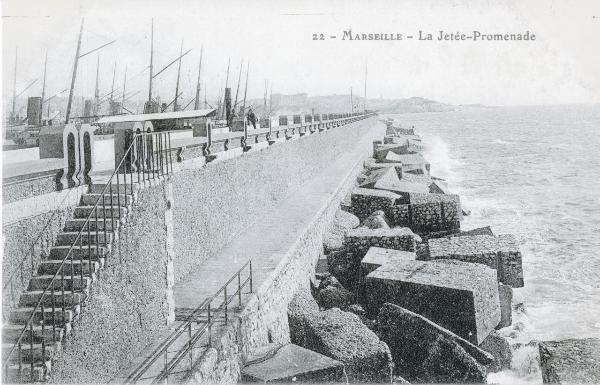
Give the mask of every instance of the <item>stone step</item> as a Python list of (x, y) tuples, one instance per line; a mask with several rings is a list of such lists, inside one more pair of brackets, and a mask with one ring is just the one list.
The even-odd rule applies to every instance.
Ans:
[(2, 373), (4, 381), (2, 382), (10, 384), (38, 382), (42, 382), (46, 380), (46, 368), (51, 368), (51, 361), (39, 362), (34, 363), (33, 372), (30, 364), (26, 365), (10, 364), (5, 367), (6, 373)]
[[(86, 259), (82, 261), (78, 259), (70, 260), (65, 261), (63, 267), (65, 276), (75, 274), (83, 273), (89, 276), (89, 273), (95, 274), (104, 264), (104, 257), (96, 260), (92, 260), (90, 266), (90, 261)], [(63, 260), (45, 260), (40, 263), (38, 270), (38, 275), (53, 275), (60, 270)]]
[(33, 343), (41, 343), (42, 340), (49, 342), (55, 341), (58, 342), (62, 341), (65, 331), (64, 327), (57, 327), (53, 329), (52, 325), (47, 325), (42, 329), (41, 325), (37, 325), (33, 326), (33, 334), (29, 328), (24, 331), (25, 325), (11, 324), (5, 324), (2, 328), (2, 339), (3, 343), (15, 343), (21, 334), (23, 332), (23, 335), (21, 339), (22, 344), (30, 343), (33, 339)]
[[(62, 286), (60, 274), (56, 279), (52, 280), (54, 275), (49, 274), (47, 275), (40, 275), (32, 277), (28, 286), (28, 291), (44, 290), (49, 287), (52, 281), (52, 287), (56, 290), (60, 290)], [(76, 275), (72, 278), (70, 274), (64, 276), (64, 286), (65, 290), (86, 291), (89, 289), (92, 280), (87, 276)], [(70, 271), (70, 265), (68, 269)]]
[[(20, 307), (10, 311), (9, 322), (13, 324), (18, 324), (23, 325), (28, 321), (31, 316), (33, 311), (33, 307)], [(55, 321), (57, 326), (64, 327), (72, 322), (74, 315), (78, 313), (80, 308), (76, 307), (72, 308), (74, 309), (68, 308), (63, 311), (62, 308), (55, 309)], [(42, 320), (41, 308), (36, 308), (32, 321), (35, 324), (40, 324)], [(53, 322), (51, 314), (47, 313), (45, 309), (45, 316), (44, 318), (47, 325), (52, 325)]]
[[(94, 245), (86, 245), (86, 247), (80, 248), (77, 246), (73, 248), (70, 255), (72, 255), (74, 259), (78, 260), (82, 257), (87, 260), (89, 255), (91, 254), (92, 260), (98, 260), (98, 254), (103, 258), (108, 254), (110, 247), (103, 246), (97, 247)], [(64, 259), (68, 254), (71, 249), (71, 245), (55, 245), (50, 250), (50, 254), (49, 259), (60, 260)]]
[[(130, 195), (128, 190), (127, 194), (123, 193), (117, 194), (108, 194), (108, 193), (104, 195), (104, 206), (111, 206), (111, 198), (112, 200), (112, 205), (116, 207), (117, 205), (124, 206), (132, 203), (132, 195)], [(102, 207), (103, 205), (100, 199), (101, 194), (97, 193), (88, 193), (82, 195), (81, 201), (81, 205), (88, 206), (94, 206), (98, 201), (98, 207)]]
[(119, 218), (123, 216), (127, 213), (127, 209), (124, 207), (106, 207), (104, 210), (102, 207), (86, 206), (79, 206), (75, 208), (73, 218), (87, 218), (91, 212), (91, 217), (94, 218), (96, 217), (96, 212), (98, 218), (110, 218), (111, 216), (115, 218)]
[(78, 244), (87, 245), (89, 240), (91, 240), (92, 245), (100, 244), (101, 245), (110, 244), (112, 241), (112, 232), (107, 232), (105, 235), (104, 231), (98, 231), (98, 232), (90, 230), (89, 235), (87, 231), (79, 233), (79, 231), (75, 232), (62, 232), (57, 235), (55, 243), (57, 245), (71, 245), (75, 243), (77, 245), (73, 248), (78, 248)]
[[(139, 190), (139, 185), (135, 182), (137, 179), (137, 175), (134, 176), (134, 181), (133, 185), (128, 183), (126, 184), (120, 183), (117, 187), (116, 183), (116, 179), (110, 189), (113, 194), (118, 192), (122, 193), (126, 193), (130, 194), (133, 188), (134, 193)], [(98, 194), (103, 193), (105, 185), (101, 184), (92, 184), (89, 189), (89, 193)], [(122, 175), (120, 177), (120, 181), (123, 182)], [(107, 188), (105, 193), (108, 193), (109, 188)], [(129, 177), (127, 179), (129, 182)]]
[(92, 231), (98, 230), (103, 231), (106, 227), (107, 231), (113, 231), (113, 224), (116, 229), (118, 226), (118, 220), (107, 217), (105, 222), (104, 217), (99, 217), (97, 220), (93, 218), (90, 219), (86, 225), (86, 218), (76, 218), (67, 220), (64, 227), (64, 231), (77, 231), (77, 232), (83, 228), (86, 232), (88, 228)]
[[(61, 346), (60, 342), (56, 342), (52, 343), (47, 343), (43, 347), (41, 343), (32, 345), (28, 344), (21, 344), (20, 355), (18, 347), (13, 344), (2, 344), (2, 354), (4, 363), (7, 359), (10, 363), (18, 364), (19, 359), (23, 365), (29, 364), (33, 361), (34, 363), (51, 360), (54, 354), (60, 351)], [(13, 346), (16, 346), (9, 357), (6, 356), (13, 350)]]
[(76, 292), (65, 290), (64, 291), (60, 290), (54, 291), (54, 297), (50, 291), (43, 294), (43, 291), (39, 290), (37, 291), (26, 291), (20, 295), (19, 306), (21, 307), (36, 306), (39, 301), (44, 305), (44, 311), (45, 317), (52, 317), (52, 303), (56, 307), (62, 307), (64, 302), (66, 307), (71, 307), (74, 305), (82, 303), (85, 299), (87, 295), (86, 292)]

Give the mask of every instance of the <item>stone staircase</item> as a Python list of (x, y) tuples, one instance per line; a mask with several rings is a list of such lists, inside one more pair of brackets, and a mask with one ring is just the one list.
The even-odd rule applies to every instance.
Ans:
[[(2, 346), (3, 378), (5, 383), (31, 382), (44, 381), (49, 378), (53, 357), (60, 351), (62, 342), (68, 337), (91, 291), (91, 287), (110, 256), (111, 244), (118, 235), (118, 231), (137, 195), (138, 183), (131, 185), (111, 185), (111, 191), (104, 194), (104, 206), (101, 200), (95, 210), (94, 206), (104, 190), (104, 184), (91, 185), (88, 193), (83, 195), (79, 204), (74, 211), (73, 218), (67, 221), (62, 231), (57, 236), (48, 256), (40, 263), (36, 275), (30, 279), (26, 292), (21, 293), (17, 307), (10, 312), (7, 323), (2, 326)], [(32, 320), (20, 341), (20, 350), (17, 341), (33, 313)], [(64, 259), (75, 242), (71, 254), (63, 266), (63, 275), (60, 270)], [(84, 229), (79, 240), (77, 238), (80, 229)], [(86, 219), (91, 212), (91, 219), (86, 223)], [(34, 309), (42, 297), (41, 305)], [(7, 363), (7, 355), (13, 350)], [(44, 293), (52, 282), (51, 289)], [(57, 272), (57, 278), (53, 279)]]

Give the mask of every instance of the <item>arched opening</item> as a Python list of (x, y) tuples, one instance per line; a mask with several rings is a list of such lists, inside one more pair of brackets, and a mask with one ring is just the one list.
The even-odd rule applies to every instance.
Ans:
[(92, 154), (91, 141), (91, 137), (89, 132), (85, 132), (83, 137), (84, 165), (83, 170), (84, 180), (86, 184), (91, 184), (91, 179), (89, 173), (92, 168)]
[(75, 172), (76, 168), (76, 160), (75, 141), (75, 137), (73, 133), (69, 133), (67, 137), (67, 155), (68, 169), (66, 177), (67, 181), (69, 187), (74, 187), (75, 184), (72, 178)]

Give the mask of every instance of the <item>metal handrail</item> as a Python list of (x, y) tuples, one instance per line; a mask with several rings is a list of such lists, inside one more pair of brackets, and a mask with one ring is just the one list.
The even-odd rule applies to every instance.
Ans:
[[(98, 207), (102, 199), (104, 244), (108, 244), (106, 221), (106, 203), (105, 198), (107, 190), (110, 186), (111, 222), (111, 230), (115, 233), (114, 220), (114, 206), (112, 189), (113, 179), (116, 175), (117, 193), (117, 209), (121, 211), (120, 198), (121, 193), (120, 189), (119, 172), (124, 165), (125, 160), (129, 157), (130, 167), (134, 166), (134, 161), (132, 149), (142, 138), (142, 145), (147, 143), (146, 137), (150, 137), (150, 143), (152, 147), (148, 153), (152, 166), (150, 170), (145, 168), (147, 160), (143, 153), (142, 166), (142, 173), (152, 172), (154, 178), (160, 166), (161, 177), (165, 175), (164, 164), (162, 158), (164, 151), (169, 151), (166, 155), (167, 166), (166, 173), (172, 172), (172, 160), (170, 150), (170, 132), (137, 133), (133, 135), (131, 142), (120, 161), (115, 168), (91, 210), (64, 258), (33, 308), (32, 312), (11, 349), (5, 357), (3, 367), (7, 379), (9, 360), (17, 347), (19, 352), (19, 369), (22, 369), (21, 352), (22, 339), (29, 327), (31, 335), (29, 344), (32, 350), (31, 365), (31, 375), (32, 381), (34, 375), (33, 344), (33, 322), (37, 309), (41, 310), (42, 316), (42, 337), (45, 326), (45, 318), (43, 301), (49, 292), (52, 297), (52, 318), (53, 340), (56, 340), (56, 305), (54, 285), (59, 275), (61, 280), (60, 291), (62, 295), (62, 318), (64, 323), (66, 308), (64, 278), (65, 274), (64, 267), (70, 256), (72, 288), (72, 302), (74, 302), (75, 294), (73, 259), (72, 252), (78, 243), (81, 252), (83, 248), (81, 235), (87, 227), (88, 268), (89, 266), (88, 277), (92, 278), (92, 267), (91, 250), (92, 242), (90, 226), (90, 220), (94, 213), (96, 222), (95, 232), (96, 240), (96, 252), (99, 257), (100, 247), (98, 225)], [(125, 168), (123, 172), (124, 194), (125, 204), (127, 204), (127, 176)], [(83, 256), (80, 255), (80, 280), (82, 284), (84, 279)], [(166, 136), (165, 140), (169, 143), (169, 149), (162, 151), (162, 135)], [(133, 172), (130, 172), (130, 191), (133, 198)], [(154, 152), (154, 144), (153, 135), (158, 138), (158, 150)], [(42, 338), (42, 361), (45, 357), (45, 340)], [(138, 174), (138, 184), (140, 181), (140, 168), (136, 166)], [(156, 160), (156, 169), (154, 153), (159, 154)], [(83, 294), (83, 284), (81, 288)], [(75, 306), (71, 302), (71, 307)]]
[[(152, 366), (160, 357), (165, 357), (165, 361), (164, 366), (160, 373), (154, 378), (152, 384), (156, 384), (169, 376), (175, 368), (188, 353), (190, 354), (190, 370), (193, 363), (192, 360), (191, 351), (200, 338), (207, 332), (211, 333), (211, 328), (218, 318), (214, 317), (215, 312), (223, 311), (225, 322), (228, 323), (228, 304), (233, 301), (237, 294), (240, 309), (242, 304), (241, 296), (242, 290), (246, 285), (250, 285), (250, 294), (253, 290), (252, 260), (249, 260), (223, 285), (210, 297), (206, 299), (187, 317), (186, 321), (177, 327), (140, 365), (125, 381), (125, 383), (136, 383)], [(188, 341), (175, 355), (169, 362), (168, 357), (169, 348), (188, 329)], [(200, 323), (196, 317), (207, 310), (207, 319), (202, 327), (192, 334), (192, 323)], [(237, 278), (238, 284), (237, 290), (233, 293), (227, 296), (227, 287)], [(211, 307), (212, 302), (221, 296), (224, 293), (224, 299), (222, 304), (218, 306), (216, 310)], [(242, 283), (241, 274), (247, 267), (249, 271), (247, 277)], [(209, 344), (211, 344), (211, 337), (209, 333)]]

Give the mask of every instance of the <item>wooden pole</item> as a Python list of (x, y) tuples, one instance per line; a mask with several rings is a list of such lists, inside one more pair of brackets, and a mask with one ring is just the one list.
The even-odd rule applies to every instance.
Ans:
[(365, 62), (365, 75), (364, 92), (364, 110), (366, 113), (366, 108), (367, 90), (367, 65)]
[(94, 108), (93, 115), (95, 116), (99, 115), (99, 106), (100, 108), (99, 99), (99, 70), (100, 58), (98, 53), (97, 58), (97, 68), (95, 85), (94, 98)]
[(41, 125), (41, 120), (43, 113), (43, 107), (45, 96), (46, 79), (47, 71), (47, 65), (48, 51), (46, 50), (44, 65), (43, 80), (41, 97), (40, 110), (40, 121), (36, 123)]
[(180, 55), (179, 59), (177, 76), (175, 93), (174, 106), (174, 111), (178, 111), (179, 109), (178, 103), (179, 91), (180, 74), (183, 50), (183, 40), (182, 38), (180, 49)]
[(71, 107), (72, 103), (74, 88), (76, 77), (79, 58), (79, 54), (80, 50), (82, 36), (84, 21), (82, 18), (78, 40), (75, 57), (73, 69), (73, 73), (71, 81), (69, 96), (68, 101), (67, 108), (65, 116), (65, 124), (68, 124), (69, 120)]
[(195, 100), (194, 109), (197, 110), (200, 108), (200, 101), (201, 81), (201, 70), (202, 66), (203, 50), (203, 46), (201, 46), (201, 51), (199, 64), (198, 75), (196, 91), (196, 96)]
[[(225, 93), (228, 86), (228, 82), (230, 66), (230, 57), (228, 60), (228, 63), (226, 77), (225, 87), (223, 91), (223, 102), (225, 98)], [(226, 117), (226, 112), (224, 107), (222, 113), (222, 118), (225, 119)]]
[(239, 88), (241, 80), (241, 77), (243, 65), (243, 57), (240, 64), (240, 67), (237, 86), (236, 92), (235, 101), (233, 105), (233, 113), (234, 117), (236, 115), (235, 111), (237, 106), (238, 100)]
[(17, 75), (18, 55), (18, 47), (15, 47), (15, 60), (14, 69), (13, 88), (12, 109), (11, 115), (14, 120), (14, 121), (16, 125), (16, 117), (15, 113), (16, 107), (16, 83)]
[(125, 68), (124, 78), (123, 89), (123, 93), (122, 97), (120, 113), (123, 113), (124, 106), (125, 100), (126, 89), (127, 71), (127, 64)]
[(247, 89), (248, 85), (249, 66), (249, 62), (248, 61), (247, 67), (246, 78), (243, 103), (242, 113), (242, 117), (244, 117), (246, 112), (245, 110), (246, 106)]
[(116, 72), (117, 62), (115, 61), (113, 73), (113, 75), (111, 87), (110, 97), (110, 101), (113, 102), (114, 87)]
[(152, 99), (152, 90), (153, 68), (153, 47), (154, 37), (153, 19), (152, 17), (151, 26), (151, 39), (150, 56), (149, 77), (149, 91), (148, 95), (149, 109), (148, 113), (149, 112), (151, 111)]

